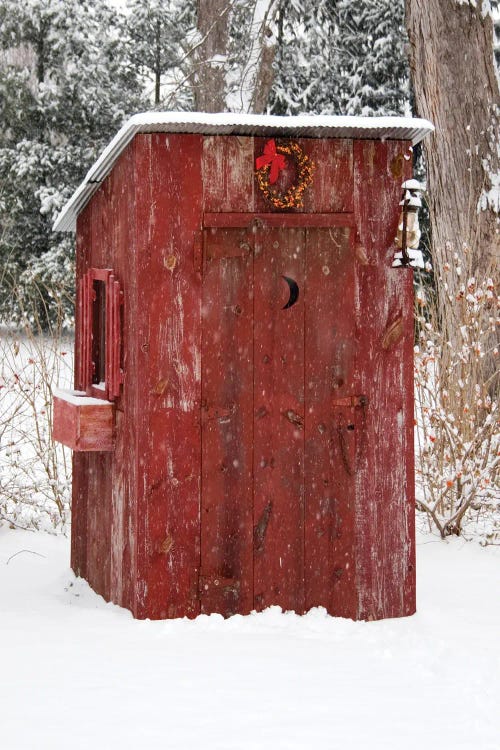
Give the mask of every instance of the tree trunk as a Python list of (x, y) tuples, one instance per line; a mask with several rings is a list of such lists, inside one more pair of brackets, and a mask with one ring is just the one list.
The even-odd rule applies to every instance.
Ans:
[[(260, 113), (265, 112), (274, 77), (273, 65), (276, 48), (276, 38), (273, 32), (273, 23), (276, 0), (253, 0), (247, 4), (251, 17), (249, 27), (240, 29), (243, 38), (242, 49), (235, 56), (234, 41), (230, 59), (229, 54), (231, 43), (229, 31), (231, 13), (234, 12), (234, 3), (229, 0), (198, 0), (198, 21), (197, 26), (200, 40), (196, 49), (195, 64), (195, 81), (194, 90), (196, 110), (210, 112), (227, 110)], [(233, 90), (229, 90), (226, 75), (230, 67), (233, 75)], [(234, 73), (238, 70), (239, 86), (238, 92), (234, 92)]]
[(252, 28), (256, 32), (253, 40), (247, 65), (250, 69), (255, 71), (250, 77), (253, 89), (249, 104), (248, 111), (259, 114), (266, 112), (269, 96), (274, 80), (274, 71), (273, 67), (277, 46), (277, 39), (272, 29), (273, 13), (277, 8), (275, 0), (255, 0)]
[(484, 2), (473, 0), (406, 0), (406, 23), (410, 44), (410, 61), (417, 113), (433, 122), (437, 130), (424, 142), (428, 173), (428, 196), (431, 222), (432, 248), (441, 332), (449, 347), (443, 349), (440, 356), (441, 367), (447, 372), (452, 352), (471, 345), (468, 341), (485, 337), (481, 362), (482, 382), (494, 399), (498, 391), (498, 369), (495, 356), (499, 332), (494, 330), (491, 321), (494, 314), (494, 296), (490, 305), (483, 305), (474, 329), (468, 331), (465, 313), (457, 320), (452, 307), (467, 293), (468, 279), (474, 278), (478, 284), (496, 276), (500, 247), (500, 91), (494, 63), (493, 22)]
[(267, 43), (267, 39), (262, 46), (261, 50), (261, 54), (258, 66), (254, 90), (251, 103), (251, 112), (258, 114), (262, 114), (266, 112), (269, 96), (274, 80), (274, 71), (273, 66), (276, 50), (276, 45)]
[[(435, 126), (436, 132), (426, 140), (425, 149), (428, 173), (428, 193), (433, 245), (433, 259), (436, 272), (441, 276), (446, 263), (455, 266), (454, 253), (458, 255), (464, 274), (481, 275), (491, 274), (494, 260), (498, 258), (500, 235), (499, 212), (499, 133), (500, 97), (498, 80), (495, 73), (493, 47), (493, 23), (490, 14), (481, 10), (483, 3), (452, 0), (406, 0), (406, 25), (410, 42), (410, 63), (418, 116), (428, 118)], [(468, 281), (462, 277), (455, 278), (456, 285)]]
[(162, 71), (161, 58), (161, 42), (162, 44), (161, 33), (162, 27), (160, 18), (158, 18), (156, 22), (155, 35), (155, 68), (154, 72), (155, 76), (155, 89), (154, 102), (156, 106), (160, 103), (161, 89), (161, 75)]
[(36, 66), (37, 72), (36, 74), (38, 83), (43, 83), (45, 78), (45, 31), (41, 27), (39, 36), (37, 40), (36, 47), (36, 59), (37, 61)]
[(194, 91), (196, 109), (200, 111), (211, 112), (225, 111), (226, 107), (226, 72), (224, 62), (227, 58), (228, 46), (228, 25), (229, 13), (231, 4), (229, 0), (198, 0), (197, 28), (201, 39), (197, 49), (196, 60), (196, 71)]

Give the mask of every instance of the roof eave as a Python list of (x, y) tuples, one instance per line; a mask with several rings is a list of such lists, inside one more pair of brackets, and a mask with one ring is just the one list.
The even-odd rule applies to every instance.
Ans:
[(137, 133), (165, 132), (178, 133), (197, 133), (205, 135), (249, 135), (311, 137), (331, 137), (357, 139), (409, 140), (414, 146), (435, 129), (429, 121), (415, 118), (387, 117), (366, 118), (346, 116), (321, 116), (309, 115), (290, 117), (251, 115), (239, 115), (231, 113), (219, 113), (211, 114), (201, 113), (171, 112), (165, 113), (149, 112), (135, 115), (128, 120), (111, 141), (88, 172), (85, 178), (65, 205), (53, 224), (53, 231), (75, 231), (77, 217), (110, 172), (121, 154)]

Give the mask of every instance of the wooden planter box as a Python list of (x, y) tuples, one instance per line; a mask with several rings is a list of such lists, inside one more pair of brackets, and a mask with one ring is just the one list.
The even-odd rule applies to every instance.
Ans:
[(54, 391), (53, 434), (55, 440), (78, 452), (89, 451), (113, 451), (113, 404), (108, 401), (87, 396), (84, 392), (65, 390)]

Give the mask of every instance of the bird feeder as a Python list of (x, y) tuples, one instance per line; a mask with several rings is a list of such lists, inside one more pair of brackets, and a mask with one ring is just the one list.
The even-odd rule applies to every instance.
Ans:
[(403, 196), (400, 202), (401, 210), (396, 239), (396, 245), (402, 250), (394, 255), (393, 267), (409, 265), (414, 268), (425, 268), (422, 252), (418, 249), (421, 235), (418, 218), (418, 210), (422, 205), (420, 194), (425, 191), (425, 186), (413, 179), (405, 181), (402, 185), (403, 191)]
[(399, 118), (275, 117), (153, 112), (130, 119), (101, 155), (56, 221), (55, 230), (76, 232), (77, 289), (74, 391), (57, 391), (54, 400), (54, 436), (73, 449), (72, 568), (107, 600), (129, 608), (137, 618), (193, 617), (200, 613), (244, 614), (273, 605), (301, 613), (319, 605), (334, 615), (366, 620), (407, 615), (415, 612), (412, 269), (391, 269), (398, 226), (401, 183), (411, 178), (410, 148), (433, 129), (427, 121)]

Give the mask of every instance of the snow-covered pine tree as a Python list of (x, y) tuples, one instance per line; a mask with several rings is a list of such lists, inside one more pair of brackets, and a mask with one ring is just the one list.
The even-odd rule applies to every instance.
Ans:
[(274, 83), (270, 94), (269, 109), (274, 114), (327, 113), (337, 113), (340, 108), (338, 96), (338, 87), (335, 51), (336, 35), (335, 1), (329, 0), (279, 0), (276, 24), (278, 45), (275, 63), (275, 74)]
[(0, 258), (3, 264), (0, 305), (3, 315), (19, 315), (19, 295), (35, 297), (40, 303), (38, 313), (44, 319), (49, 309), (46, 289), (72, 282), (72, 244), (69, 238), (51, 233), (53, 218), (81, 180), (89, 166), (129, 114), (141, 107), (141, 86), (136, 74), (128, 64), (115, 10), (100, 0), (28, 0), (20, 6), (15, 0), (0, 0), (0, 44), (2, 51), (0, 66), (0, 102), (3, 126), (0, 138)]
[(408, 111), (409, 93), (409, 68), (407, 58), (407, 40), (404, 21), (404, 0), (338, 0), (335, 14), (338, 31), (336, 50), (340, 106), (342, 113), (353, 115), (400, 115)]
[(368, 115), (381, 114), (403, 114), (408, 108), (409, 96), (408, 85), (409, 75), (407, 58), (403, 0), (281, 0), (278, 24), (279, 51), (276, 60), (276, 73), (271, 106), (273, 112), (283, 114), (309, 113)]
[(126, 23), (129, 48), (128, 56), (133, 66), (144, 79), (147, 93), (151, 92), (151, 97), (154, 108), (162, 108), (192, 109), (193, 99), (190, 83), (192, 72), (190, 66), (190, 53), (195, 21), (195, 9), (193, 0), (129, 0), (127, 4), (127, 14)]

